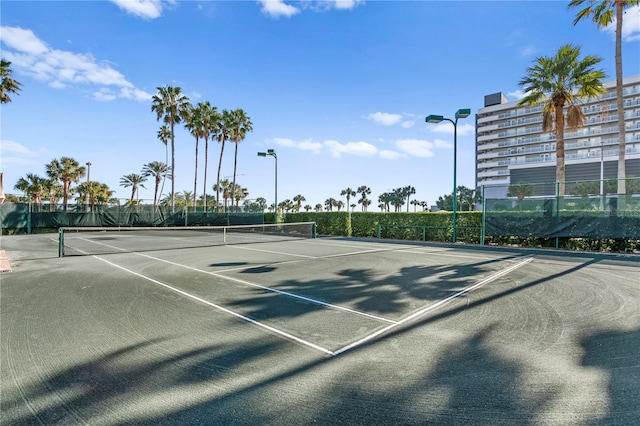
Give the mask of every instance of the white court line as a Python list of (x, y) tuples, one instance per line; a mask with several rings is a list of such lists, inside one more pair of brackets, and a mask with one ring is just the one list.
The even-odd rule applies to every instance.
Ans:
[(219, 305), (215, 304), (197, 296), (184, 291), (177, 288), (118, 265), (100, 257), (94, 256), (95, 258), (115, 267), (134, 275), (166, 288), (172, 291), (202, 303), (238, 318), (270, 331), (274, 333), (329, 355), (334, 355), (334, 352), (302, 339), (283, 331), (267, 325), (251, 318), (230, 310)]
[[(267, 291), (302, 300), (311, 303), (369, 318), (388, 323), (395, 324), (396, 321), (364, 312), (333, 304), (314, 299), (294, 293), (284, 291), (261, 285), (240, 279), (221, 275), (215, 272), (202, 270), (197, 268), (148, 255), (140, 253), (133, 253), (133, 254), (173, 265), (179, 267), (198, 272), (210, 275), (226, 280), (257, 288)], [(282, 262), (286, 264), (290, 262)]]
[(452, 300), (476, 289), (505, 275), (533, 261), (534, 257), (528, 257), (521, 262), (501, 271), (498, 272), (482, 280), (473, 285), (462, 290), (450, 296), (424, 308), (404, 318), (396, 323), (383, 328), (365, 337), (342, 348), (334, 352), (334, 356), (345, 352), (373, 339), (378, 336), (385, 333), (394, 328), (423, 315), (428, 312), (438, 308)]

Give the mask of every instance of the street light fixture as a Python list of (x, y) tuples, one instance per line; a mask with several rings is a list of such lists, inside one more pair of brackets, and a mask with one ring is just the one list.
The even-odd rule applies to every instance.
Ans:
[(259, 157), (261, 157), (272, 156), (275, 160), (275, 192), (274, 215), (274, 223), (278, 224), (278, 214), (277, 191), (277, 175), (278, 177), (277, 168), (277, 157), (276, 153), (274, 149), (268, 149), (267, 152), (259, 152), (257, 153)]
[(439, 123), (445, 120), (451, 122), (454, 126), (454, 153), (453, 176), (453, 197), (452, 240), (455, 244), (456, 240), (457, 214), (457, 186), (456, 182), (457, 152), (457, 123), (459, 118), (467, 118), (471, 113), (471, 109), (459, 109), (455, 114), (455, 121), (449, 118), (447, 118), (441, 115), (430, 115), (426, 117), (425, 122), (430, 123)]

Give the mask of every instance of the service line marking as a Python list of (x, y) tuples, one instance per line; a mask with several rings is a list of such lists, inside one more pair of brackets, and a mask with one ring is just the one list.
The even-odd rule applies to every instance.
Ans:
[(534, 257), (529, 257), (510, 267), (500, 271), (462, 290), (431, 305), (427, 306), (395, 323), (385, 327), (334, 352), (334, 356), (343, 353), (371, 340), (393, 329), (442, 306), (450, 301), (489, 283), (533, 261)]
[(271, 332), (309, 347), (319, 351), (328, 355), (334, 355), (334, 352), (315, 344), (283, 331), (233, 311), (224, 307), (208, 301), (202, 298), (172, 286), (144, 275), (123, 267), (98, 256), (93, 256), (97, 259), (117, 268), (139, 277), (170, 290), (181, 295), (197, 301), (226, 313), (247, 322), (267, 330)]

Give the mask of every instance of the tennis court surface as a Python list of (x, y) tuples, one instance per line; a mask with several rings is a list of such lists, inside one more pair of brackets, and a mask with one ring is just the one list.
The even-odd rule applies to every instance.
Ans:
[(218, 241), (204, 244), (201, 233), (166, 234), (163, 243), (143, 234), (101, 233), (65, 235), (64, 257), (59, 257), (58, 235), (2, 236), (2, 242), (13, 271), (0, 275), (1, 381), (0, 424), (167, 424), (279, 424), (478, 424), (565, 425), (637, 424), (640, 407), (640, 255), (611, 255), (335, 238), (271, 238)]

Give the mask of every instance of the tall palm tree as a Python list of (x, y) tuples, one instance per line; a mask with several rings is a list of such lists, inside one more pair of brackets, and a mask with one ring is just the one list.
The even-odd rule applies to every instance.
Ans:
[[(223, 110), (219, 119), (217, 128), (216, 137), (218, 141), (221, 145), (219, 161), (217, 175), (217, 182), (214, 187), (216, 191), (216, 202), (219, 206), (220, 194), (220, 190), (222, 189), (221, 182), (220, 178), (223, 154), (226, 140), (229, 140), (229, 136), (231, 129), (232, 121), (232, 117), (231, 113), (227, 110)], [(226, 206), (226, 199), (225, 204)]]
[(197, 192), (198, 159), (198, 155), (199, 141), (200, 137), (204, 136), (204, 118), (202, 114), (202, 110), (196, 107), (190, 106), (185, 119), (185, 128), (195, 137), (195, 164), (194, 169), (193, 202), (194, 210), (196, 206)]
[(334, 206), (336, 205), (336, 200), (332, 198), (327, 198), (329, 199), (325, 200), (325, 207), (326, 211), (332, 211)]
[[(547, 133), (555, 129), (556, 147), (556, 180), (559, 184), (559, 195), (563, 197), (565, 190), (565, 163), (564, 132), (565, 128), (572, 129), (582, 126), (585, 118), (579, 101), (585, 98), (596, 97), (606, 91), (601, 80), (607, 76), (604, 72), (593, 67), (602, 61), (601, 57), (589, 55), (580, 60), (580, 47), (568, 44), (561, 47), (554, 57), (539, 57), (535, 60), (535, 64), (527, 69), (527, 75), (520, 80), (519, 85), (524, 88), (525, 95), (518, 105), (534, 105), (543, 104), (543, 117), (542, 130)], [(567, 105), (566, 124), (564, 110)]]
[(155, 182), (154, 195), (154, 206), (158, 205), (157, 204), (159, 187), (161, 182), (168, 173), (168, 168), (166, 164), (158, 161), (154, 161), (144, 165), (142, 171), (142, 176), (146, 178), (153, 177)]
[(78, 161), (70, 157), (61, 157), (60, 160), (55, 159), (45, 166), (47, 175), (52, 179), (61, 181), (63, 185), (63, 189), (64, 193), (63, 198), (63, 208), (66, 212), (71, 183), (76, 183), (84, 176), (86, 171), (85, 167), (79, 165)]
[[(156, 112), (157, 120), (163, 119), (169, 126), (170, 130), (171, 148), (171, 170), (172, 176), (175, 176), (175, 133), (174, 128), (176, 123), (180, 123), (187, 115), (190, 105), (188, 97), (183, 94), (180, 87), (164, 86), (166, 87), (157, 87), (158, 93), (152, 97), (152, 102), (151, 111)], [(172, 179), (171, 192), (171, 206), (173, 212), (175, 205), (175, 179)]]
[(14, 187), (14, 189), (21, 191), (25, 193), (25, 195), (32, 196), (34, 204), (40, 206), (42, 203), (42, 195), (46, 193), (46, 188), (48, 180), (37, 175), (28, 172), (24, 178), (20, 177)]
[(573, 23), (576, 25), (579, 21), (591, 17), (592, 21), (600, 28), (609, 26), (614, 20), (614, 9), (615, 11), (615, 58), (616, 80), (616, 91), (618, 118), (619, 151), (618, 164), (618, 194), (626, 194), (625, 182), (626, 176), (625, 160), (626, 142), (624, 116), (623, 87), (622, 40), (623, 8), (639, 4), (639, 0), (571, 0), (568, 7), (581, 7), (586, 6), (579, 11)]
[(407, 212), (409, 212), (410, 196), (415, 194), (417, 192), (416, 191), (415, 187), (411, 186), (407, 186), (403, 188), (402, 189), (403, 193), (405, 196), (407, 200)]
[(127, 187), (131, 187), (132, 189), (130, 201), (132, 204), (136, 194), (139, 187), (145, 188), (143, 184), (147, 180), (144, 176), (134, 173), (123, 176), (120, 180), (120, 186)]
[(293, 202), (295, 202), (297, 211), (300, 211), (301, 206), (304, 201), (306, 201), (306, 199), (303, 195), (299, 194), (293, 197)]
[(211, 106), (209, 102), (206, 101), (198, 103), (197, 108), (199, 109), (203, 119), (204, 128), (203, 129), (203, 136), (205, 143), (205, 157), (203, 183), (203, 203), (204, 209), (206, 212), (208, 198), (206, 194), (207, 187), (208, 165), (208, 156), (209, 140), (214, 139), (218, 129), (218, 124), (220, 120), (220, 115), (215, 106)]
[[(230, 138), (234, 140), (235, 144), (234, 165), (232, 190), (235, 191), (236, 176), (237, 170), (237, 165), (238, 147), (240, 142), (245, 139), (247, 133), (253, 131), (251, 119), (243, 109), (237, 109), (231, 112), (231, 119)], [(236, 198), (234, 192), (232, 192), (232, 198)]]
[(347, 188), (341, 191), (340, 195), (342, 196), (346, 196), (346, 205), (349, 206), (350, 204), (350, 199), (352, 196), (356, 196), (356, 191), (355, 191), (349, 187), (347, 187)]
[[(168, 126), (162, 125), (157, 133), (157, 138), (162, 141), (165, 146), (165, 164), (169, 164), (168, 142), (171, 138), (171, 131)], [(167, 177), (171, 179), (171, 175), (165, 174), (162, 181), (162, 185), (160, 189), (160, 197), (164, 190), (164, 184)]]
[(360, 194), (361, 194), (361, 199), (357, 202), (362, 205), (362, 211), (367, 211), (367, 206), (371, 203), (368, 199), (367, 196), (371, 194), (371, 190), (368, 186), (364, 185), (357, 188), (356, 192)]
[(0, 103), (4, 104), (12, 101), (9, 94), (20, 94), (18, 93), (21, 89), (21, 83), (11, 78), (12, 72), (11, 67), (10, 69), (11, 62), (1, 59), (0, 62)]

